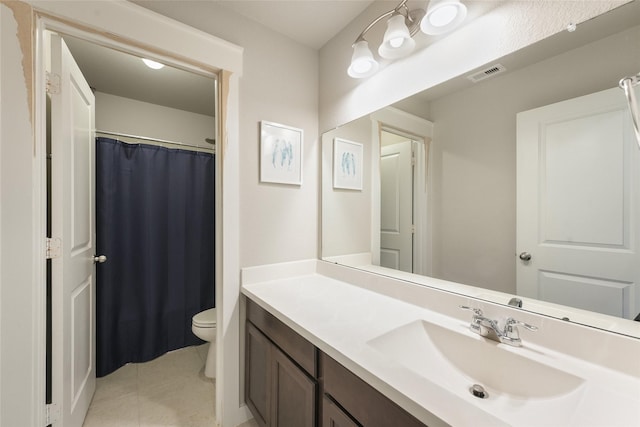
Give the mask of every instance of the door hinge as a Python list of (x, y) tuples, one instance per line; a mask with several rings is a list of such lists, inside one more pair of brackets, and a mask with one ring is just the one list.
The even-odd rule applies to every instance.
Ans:
[(416, 152), (412, 151), (411, 156), (411, 166), (415, 166), (416, 164), (416, 158), (415, 153)]
[(414, 234), (416, 233), (416, 228), (415, 224), (412, 224), (411, 227), (411, 233)]
[(52, 74), (48, 72), (46, 74), (46, 89), (47, 93), (52, 94), (59, 94), (60, 92), (60, 76), (56, 74)]
[(50, 259), (59, 258), (61, 254), (62, 243), (60, 238), (46, 238), (45, 243), (46, 241), (46, 259)]
[(60, 409), (58, 405), (54, 403), (50, 404), (47, 404), (45, 408), (45, 426), (53, 425), (59, 422), (60, 414)]

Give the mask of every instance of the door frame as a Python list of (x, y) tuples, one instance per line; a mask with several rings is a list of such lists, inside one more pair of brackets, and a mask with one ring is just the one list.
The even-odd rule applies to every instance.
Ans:
[[(216, 140), (221, 142), (217, 148), (216, 163), (216, 260), (216, 283), (225, 283), (224, 293), (221, 285), (216, 287), (217, 314), (218, 330), (228, 332), (218, 338), (218, 372), (229, 374), (225, 381), (217, 380), (216, 405), (219, 425), (235, 425), (250, 418), (250, 414), (240, 397), (239, 386), (240, 368), (233, 361), (238, 359), (239, 325), (238, 305), (240, 296), (239, 269), (239, 227), (235, 221), (223, 227), (223, 218), (239, 218), (239, 204), (237, 200), (239, 161), (239, 95), (238, 80), (242, 72), (242, 48), (128, 2), (111, 2), (63, 4), (31, 1), (35, 40), (35, 47), (32, 54), (34, 116), (32, 123), (34, 133), (32, 179), (34, 183), (32, 194), (33, 209), (32, 214), (32, 275), (35, 285), (34, 290), (32, 343), (35, 356), (33, 370), (32, 407), (41, 409), (30, 418), (33, 426), (46, 425), (45, 391), (46, 387), (46, 263), (45, 256), (47, 179), (46, 152), (46, 77), (45, 30), (57, 32), (139, 56), (148, 57), (191, 72), (215, 77), (218, 91), (215, 98), (217, 116), (215, 123)], [(117, 18), (105, 29), (105, 16)], [(222, 369), (225, 360), (231, 361)]]

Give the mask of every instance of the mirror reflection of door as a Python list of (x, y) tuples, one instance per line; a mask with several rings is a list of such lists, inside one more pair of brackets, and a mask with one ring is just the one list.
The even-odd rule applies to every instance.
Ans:
[(426, 234), (426, 229), (419, 230), (415, 221), (422, 205), (420, 195), (425, 192), (420, 190), (423, 186), (419, 185), (426, 176), (426, 169), (425, 162), (415, 161), (424, 151), (424, 142), (412, 136), (404, 135), (400, 132), (389, 129), (382, 129), (380, 135), (380, 200), (381, 204), (380, 215), (380, 266), (391, 268), (407, 272), (422, 273), (423, 267), (421, 245), (417, 245), (418, 241), (416, 233)]
[(640, 274), (640, 230), (638, 222), (640, 205), (640, 154), (634, 144), (629, 116), (623, 95), (617, 87), (608, 90), (542, 107), (518, 114), (517, 163), (518, 183), (517, 206), (517, 253), (526, 252), (531, 256), (516, 257), (518, 294), (547, 301), (630, 319), (637, 315), (640, 305), (637, 285)]
[(413, 185), (412, 140), (386, 131), (381, 131), (381, 138), (380, 177), (381, 183), (380, 260), (381, 266), (413, 273), (413, 232)]

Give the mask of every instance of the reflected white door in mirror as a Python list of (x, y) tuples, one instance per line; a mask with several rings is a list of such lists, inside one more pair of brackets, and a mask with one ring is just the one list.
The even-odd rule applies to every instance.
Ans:
[(640, 186), (640, 152), (634, 144), (630, 117), (619, 87), (523, 112), (517, 115), (517, 253), (524, 251), (530, 253), (530, 260), (517, 259), (517, 290), (520, 295), (629, 319), (633, 319), (640, 310)]
[(425, 266), (430, 264), (426, 258), (429, 254), (424, 254), (422, 242), (428, 238), (428, 214), (424, 213), (426, 220), (417, 227), (414, 220), (422, 216), (427, 197), (424, 181), (427, 174), (426, 162), (422, 161), (426, 152), (425, 140), (416, 136), (402, 135), (399, 130), (383, 128), (380, 132), (380, 248), (380, 266), (420, 274), (428, 274)]
[(413, 272), (412, 258), (413, 252), (412, 220), (413, 196), (413, 171), (411, 165), (412, 152), (410, 139), (405, 141), (381, 147), (380, 171), (381, 177), (381, 229), (380, 266), (387, 267), (409, 272)]

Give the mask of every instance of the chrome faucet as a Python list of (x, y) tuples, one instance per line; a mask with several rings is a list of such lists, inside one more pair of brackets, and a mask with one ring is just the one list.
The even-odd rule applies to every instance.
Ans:
[(537, 327), (517, 320), (511, 317), (507, 318), (504, 328), (500, 328), (497, 321), (484, 316), (482, 310), (478, 308), (474, 308), (466, 306), (460, 306), (460, 308), (471, 311), (474, 313), (469, 327), (471, 331), (480, 335), (505, 344), (513, 346), (521, 346), (522, 343), (517, 326), (521, 326), (530, 331), (538, 331)]

